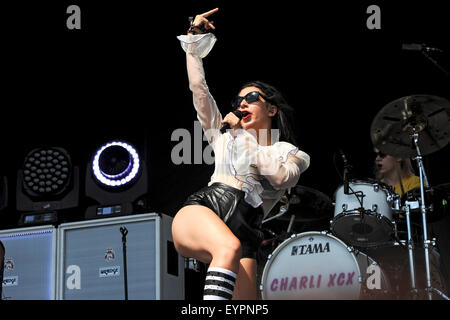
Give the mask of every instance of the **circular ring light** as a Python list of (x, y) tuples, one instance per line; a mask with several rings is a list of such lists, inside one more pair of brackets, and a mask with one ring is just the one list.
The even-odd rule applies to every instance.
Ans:
[(118, 141), (113, 141), (102, 146), (95, 154), (92, 164), (92, 168), (95, 178), (102, 184), (109, 187), (119, 187), (131, 183), (136, 177), (139, 171), (140, 165), (140, 160), (137, 151), (130, 145), (126, 143)]
[(23, 167), (23, 180), (22, 185), (29, 195), (34, 196), (46, 196), (57, 195), (63, 192), (69, 184), (72, 170), (72, 165), (69, 156), (65, 150), (60, 148), (41, 148), (39, 149), (35, 149), (26, 156)]

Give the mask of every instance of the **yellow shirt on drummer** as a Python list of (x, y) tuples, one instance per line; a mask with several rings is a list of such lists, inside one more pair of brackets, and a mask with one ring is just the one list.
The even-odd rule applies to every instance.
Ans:
[[(405, 193), (413, 189), (420, 188), (420, 179), (418, 176), (414, 175), (409, 175), (411, 176), (402, 179), (403, 188)], [(400, 183), (393, 187), (394, 191), (399, 195), (403, 195), (401, 188)], [(384, 179), (380, 180), (383, 182)]]

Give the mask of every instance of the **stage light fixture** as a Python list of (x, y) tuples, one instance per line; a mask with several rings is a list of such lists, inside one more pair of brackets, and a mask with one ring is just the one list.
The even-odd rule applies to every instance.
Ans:
[(92, 164), (92, 168), (94, 175), (98, 181), (106, 186), (115, 187), (120, 187), (132, 182), (138, 176), (140, 165), (140, 160), (137, 151), (130, 145), (126, 143), (118, 141), (114, 141), (106, 144), (99, 149), (95, 155)]
[(64, 151), (48, 148), (50, 149), (37, 149), (33, 151), (26, 157), (23, 172), (23, 187), (27, 194), (32, 197), (51, 196), (55, 196), (64, 192), (70, 180), (70, 170), (71, 164), (68, 156)]
[(145, 163), (141, 158), (136, 148), (129, 143), (115, 140), (104, 144), (96, 151), (86, 171), (86, 196), (97, 201), (98, 205), (93, 205), (88, 207), (85, 215), (86, 219), (103, 218), (114, 216), (120, 216), (135, 213), (137, 207), (135, 201), (140, 197), (147, 193), (148, 189), (147, 178), (147, 172)]
[(37, 148), (29, 152), (25, 158), (22, 166), (18, 171), (17, 177), (16, 200), (16, 206), (18, 211), (29, 211), (22, 214), (19, 225), (26, 225), (57, 222), (57, 210), (72, 208), (78, 206), (79, 186), (79, 171), (78, 167), (72, 165), (71, 158), (65, 149), (58, 147), (45, 147), (43, 148)]

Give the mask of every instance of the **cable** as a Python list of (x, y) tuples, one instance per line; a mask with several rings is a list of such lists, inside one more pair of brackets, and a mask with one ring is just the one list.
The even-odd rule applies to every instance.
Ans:
[(336, 156), (337, 152), (335, 151), (333, 154), (333, 161), (334, 167), (341, 181), (342, 179), (343, 181), (343, 177), (340, 173), (340, 172), (337, 167), (336, 160)]
[[(349, 185), (349, 189), (351, 190), (351, 194), (350, 192), (349, 195), (355, 195), (355, 196), (357, 199), (359, 203), (361, 208), (364, 208), (363, 203), (363, 199), (365, 196), (365, 194), (361, 191), (359, 191), (355, 192)], [(361, 196), (361, 200), (360, 198)]]

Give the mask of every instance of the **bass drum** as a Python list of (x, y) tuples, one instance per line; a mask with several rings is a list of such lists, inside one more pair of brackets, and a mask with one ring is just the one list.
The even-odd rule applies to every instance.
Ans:
[(389, 287), (384, 274), (372, 259), (363, 253), (354, 251), (339, 239), (325, 232), (314, 231), (294, 235), (280, 244), (268, 258), (262, 274), (260, 288), (262, 300), (350, 300), (383, 298), (383, 294), (388, 291)]

